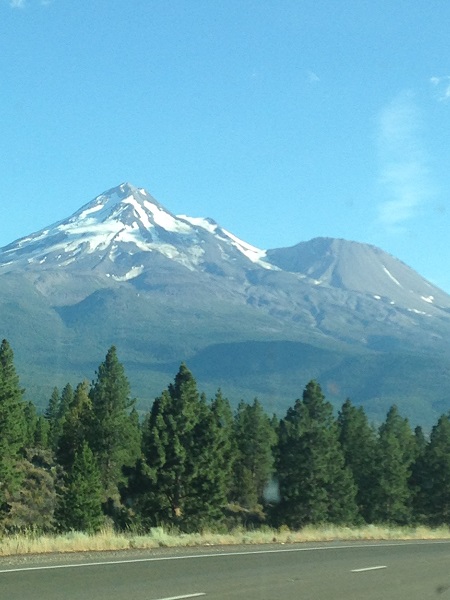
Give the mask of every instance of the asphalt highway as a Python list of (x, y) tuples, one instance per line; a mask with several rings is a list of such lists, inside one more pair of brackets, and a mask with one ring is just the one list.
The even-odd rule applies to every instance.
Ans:
[(433, 598), (450, 599), (450, 542), (335, 543), (316, 545), (299, 545), (244, 547), (229, 549), (214, 548), (197, 550), (127, 553), (67, 557), (29, 558), (24, 561), (0, 560), (0, 599), (12, 600), (180, 600), (197, 598), (207, 600), (298, 600), (425, 600)]

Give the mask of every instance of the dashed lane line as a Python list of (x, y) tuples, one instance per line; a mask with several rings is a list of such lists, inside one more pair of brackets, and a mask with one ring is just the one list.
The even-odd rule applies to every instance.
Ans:
[(157, 600), (181, 600), (199, 597), (201, 596), (205, 596), (206, 594), (202, 592), (198, 593), (188, 594), (183, 595), (168, 597), (162, 598)]
[(351, 572), (356, 573), (370, 571), (376, 570), (385, 569), (388, 567), (386, 566), (371, 566), (373, 567), (368, 567), (356, 569), (351, 570)]

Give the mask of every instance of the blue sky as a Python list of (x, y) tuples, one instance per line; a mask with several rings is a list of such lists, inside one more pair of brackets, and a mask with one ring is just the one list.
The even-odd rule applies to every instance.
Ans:
[(450, 3), (446, 0), (103, 0), (0, 0), (0, 143), (1, 195), (0, 246), (67, 216), (105, 190), (126, 181), (145, 188), (172, 212), (211, 217), (236, 235), (261, 248), (288, 246), (318, 236), (339, 237), (375, 244), (404, 261), (450, 293), (450, 140), (450, 53), (448, 42)]

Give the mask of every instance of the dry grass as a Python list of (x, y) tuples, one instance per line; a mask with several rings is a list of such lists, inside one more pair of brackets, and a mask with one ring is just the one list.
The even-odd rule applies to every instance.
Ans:
[(92, 535), (80, 532), (72, 532), (60, 535), (52, 535), (20, 534), (3, 537), (0, 541), (0, 556), (32, 554), (59, 553), (157, 548), (162, 547), (183, 547), (278, 543), (282, 544), (308, 542), (370, 540), (427, 540), (450, 539), (450, 527), (442, 527), (434, 529), (424, 527), (387, 527), (371, 525), (358, 528), (331, 526), (306, 527), (299, 531), (291, 531), (284, 527), (278, 530), (266, 528), (259, 530), (249, 531), (239, 528), (224, 534), (209, 532), (190, 534), (175, 534), (160, 528), (153, 528), (148, 534), (138, 535), (114, 532), (111, 528)]

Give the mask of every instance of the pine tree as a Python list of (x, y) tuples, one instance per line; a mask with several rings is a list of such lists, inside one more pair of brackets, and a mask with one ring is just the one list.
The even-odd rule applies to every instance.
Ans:
[[(130, 429), (131, 433), (129, 443), (131, 454), (137, 458), (132, 465), (124, 465), (122, 470), (124, 478), (119, 484), (120, 499), (121, 505), (120, 510), (115, 509), (113, 515), (116, 525), (121, 528), (127, 528), (131, 526), (136, 526), (140, 516), (140, 509), (136, 501), (137, 497), (143, 493), (148, 483), (148, 471), (145, 467), (142, 452), (142, 428), (137, 410), (133, 408), (129, 416), (131, 425)], [(145, 474), (141, 473), (144, 468)]]
[(370, 521), (373, 511), (373, 501), (374, 487), (376, 483), (376, 446), (377, 440), (375, 431), (369, 424), (363, 407), (355, 407), (348, 398), (343, 405), (338, 416), (339, 441), (343, 450), (346, 465), (350, 470), (357, 487), (356, 502), (361, 516), (366, 522)]
[(417, 523), (424, 523), (428, 521), (428, 517), (427, 512), (429, 508), (427, 504), (427, 492), (430, 482), (428, 465), (426, 460), (428, 443), (426, 439), (421, 426), (417, 426), (414, 431), (415, 451), (415, 459), (411, 467), (411, 475), (409, 481), (409, 487), (411, 491), (412, 499), (412, 503), (413, 521)]
[(443, 524), (450, 525), (450, 415), (441, 416), (432, 430), (429, 443), (425, 449), (423, 456), (421, 475), (421, 487), (420, 491), (421, 505), (423, 509), (423, 515), (430, 525), (435, 526)]
[(130, 389), (123, 365), (118, 360), (116, 348), (112, 346), (108, 351), (104, 361), (98, 368), (97, 377), (90, 390), (94, 418), (89, 440), (93, 452), (100, 470), (105, 498), (108, 502), (117, 503), (119, 499), (119, 485), (125, 483), (123, 468), (134, 465), (141, 452), (135, 443), (139, 434), (136, 430), (136, 424), (130, 417), (130, 413), (136, 402), (130, 398)]
[(93, 424), (94, 417), (93, 412), (92, 402), (89, 396), (89, 383), (85, 381), (77, 385), (75, 392), (70, 396), (72, 397), (70, 405), (65, 410), (65, 415), (61, 430), (58, 436), (58, 445), (56, 451), (57, 462), (68, 472), (72, 467), (77, 453), (79, 453), (84, 443), (88, 441)]
[(63, 389), (60, 396), (57, 386), (53, 390), (48, 405), (44, 414), (49, 426), (48, 441), (49, 447), (55, 452), (57, 452), (65, 420), (71, 404), (72, 404), (74, 393), (72, 386), (68, 383)]
[(23, 408), (25, 427), (25, 435), (24, 446), (28, 448), (33, 448), (34, 446), (35, 435), (38, 417), (34, 404), (30, 401), (23, 404)]
[(49, 449), (49, 426), (48, 422), (43, 415), (39, 415), (36, 421), (36, 425), (34, 435), (34, 447), (42, 449)]
[(48, 439), (49, 445), (53, 450), (56, 450), (58, 445), (60, 433), (59, 420), (60, 397), (58, 388), (54, 387), (46, 410), (44, 415), (49, 425)]
[(199, 418), (194, 430), (193, 465), (194, 469), (189, 492), (186, 496), (183, 521), (184, 527), (197, 530), (207, 526), (217, 525), (223, 517), (223, 511), (227, 501), (231, 479), (233, 462), (231, 430), (228, 418), (227, 402), (219, 392), (212, 405), (208, 405), (204, 396), (200, 398)]
[(200, 399), (195, 380), (185, 364), (182, 363), (173, 383), (155, 401), (152, 407), (144, 436), (144, 451), (147, 463), (154, 474), (153, 490), (149, 497), (148, 508), (155, 513), (154, 518), (161, 522), (181, 522), (185, 512), (186, 499), (192, 488), (192, 482), (195, 472), (195, 429), (200, 419)]
[(25, 447), (30, 449), (35, 448), (48, 449), (48, 437), (49, 425), (47, 420), (42, 415), (38, 415), (34, 405), (31, 401), (24, 404), (25, 432), (26, 430)]
[(139, 500), (145, 518), (150, 524), (173, 523), (186, 530), (197, 529), (220, 519), (226, 499), (229, 466), (225, 462), (229, 450), (223, 426), (221, 400), (211, 407), (199, 393), (194, 377), (185, 364), (182, 363), (173, 383), (155, 401), (144, 427), (144, 453), (148, 470), (146, 491)]
[(211, 409), (215, 430), (215, 439), (217, 458), (220, 462), (220, 466), (218, 466), (223, 477), (223, 484), (226, 491), (226, 496), (229, 500), (233, 485), (234, 467), (237, 457), (237, 445), (234, 433), (234, 419), (229, 400), (223, 396), (222, 392), (219, 388), (211, 404)]
[(67, 383), (62, 390), (58, 408), (56, 415), (56, 417), (62, 424), (64, 420), (66, 414), (71, 404), (73, 399), (74, 391), (70, 383)]
[(102, 503), (102, 496), (103, 492), (100, 473), (93, 454), (88, 444), (84, 441), (81, 447), (75, 454), (74, 461), (67, 475), (65, 488), (62, 494), (58, 511), (59, 521), (59, 527), (64, 530), (72, 530), (91, 532), (99, 530), (103, 522)]
[(356, 488), (349, 469), (345, 466), (344, 455), (339, 442), (337, 424), (333, 417), (332, 405), (325, 400), (318, 382), (310, 381), (304, 390), (302, 400), (297, 400), (294, 406), (288, 409), (286, 417), (280, 422), (280, 434), (277, 467), (281, 499), (278, 509), (278, 520), (292, 527), (298, 528), (308, 524), (314, 524), (326, 522), (343, 523), (353, 523), (357, 514), (355, 499)]
[(129, 415), (129, 432), (128, 445), (129, 451), (131, 456), (136, 458), (133, 462), (142, 456), (142, 450), (141, 452), (142, 442), (142, 429), (138, 413), (134, 405)]
[(274, 472), (274, 447), (276, 443), (276, 435), (271, 422), (259, 401), (255, 399), (252, 404), (240, 403), (235, 416), (234, 434), (237, 453), (234, 468), (234, 484), (233, 501), (247, 509), (254, 509), (264, 503), (264, 491)]
[(25, 404), (22, 399), (23, 393), (19, 383), (19, 378), (15, 369), (13, 352), (7, 340), (3, 340), (0, 346), (0, 510), (8, 510), (7, 501), (8, 497), (20, 486), (22, 479), (20, 472), (15, 467), (20, 451), (25, 447), (27, 436), (27, 429), (25, 417)]
[(409, 483), (412, 472), (412, 465), (415, 458), (415, 440), (407, 419), (401, 418), (395, 405), (388, 412), (385, 422), (380, 427), (377, 448), (377, 481), (374, 492), (373, 520), (379, 522), (402, 524), (411, 523), (413, 495)]

